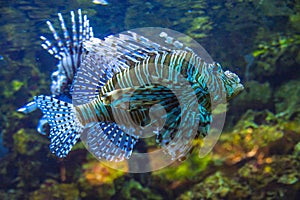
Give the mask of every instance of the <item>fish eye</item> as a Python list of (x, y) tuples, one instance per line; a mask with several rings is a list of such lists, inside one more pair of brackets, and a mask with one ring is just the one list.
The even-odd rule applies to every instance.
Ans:
[(226, 77), (233, 81), (237, 83), (240, 83), (240, 79), (239, 78), (236, 74), (231, 72), (227, 70), (228, 71), (225, 71), (224, 75), (225, 73)]

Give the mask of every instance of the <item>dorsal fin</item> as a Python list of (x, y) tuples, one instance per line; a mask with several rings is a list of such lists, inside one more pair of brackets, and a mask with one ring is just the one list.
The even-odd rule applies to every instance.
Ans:
[(159, 35), (160, 37), (165, 39), (164, 42), (173, 46), (174, 48), (175, 46), (175, 49), (181, 50), (185, 50), (189, 51), (194, 52), (192, 49), (186, 46), (181, 42), (170, 36), (165, 32), (161, 32)]
[[(59, 60), (66, 56), (69, 56), (79, 52), (82, 47), (81, 46), (82, 42), (89, 39), (93, 36), (93, 32), (92, 27), (89, 26), (89, 21), (85, 15), (84, 20), (82, 20), (82, 16), (81, 11), (82, 10), (78, 9), (79, 32), (77, 36), (76, 25), (75, 16), (73, 11), (71, 11), (72, 33), (72, 41), (67, 29), (63, 18), (61, 13), (58, 13), (58, 15), (62, 31), (63, 31), (64, 39), (63, 41), (55, 29), (50, 21), (46, 21), (49, 28), (52, 33), (57, 46), (57, 48), (51, 41), (41, 35), (42, 44), (40, 45), (52, 55)], [(85, 32), (85, 34), (83, 37), (83, 32)]]
[(112, 76), (111, 68), (104, 58), (99, 57), (97, 54), (90, 53), (85, 55), (81, 67), (78, 71), (74, 82), (72, 88), (72, 100), (74, 105), (79, 105), (90, 102), (98, 96), (99, 90)]
[(99, 91), (106, 82), (116, 74), (126, 69), (134, 66), (134, 64), (146, 59), (150, 53), (154, 53), (157, 51), (169, 50), (133, 32), (128, 32), (128, 34), (120, 34), (117, 36), (108, 36), (103, 40), (96, 38), (90, 38), (90, 40), (84, 42), (84, 48), (89, 52), (83, 56), (81, 67), (78, 71), (73, 87), (72, 95), (74, 104), (77, 105), (90, 102), (92, 100), (98, 95)]
[(158, 51), (160, 52), (165, 51), (171, 51), (171, 50), (156, 43), (151, 41), (148, 39), (133, 32), (127, 31), (129, 32), (116, 35), (112, 36), (112, 35), (108, 36), (103, 40), (96, 38), (92, 38), (88, 41), (84, 42), (84, 48), (91, 53), (96, 53), (99, 57), (104, 56), (108, 62), (114, 62), (115, 65), (114, 68), (120, 68), (114, 70), (118, 71), (121, 69), (127, 68), (130, 66), (123, 66), (123, 62), (127, 60), (132, 60), (130, 61), (136, 62), (147, 57), (151, 53)]
[[(56, 31), (53, 25), (50, 21), (46, 21), (48, 26), (53, 35), (54, 41), (49, 40), (45, 37), (41, 36), (42, 43), (41, 46), (57, 59), (59, 60), (57, 66), (58, 70), (52, 73), (52, 79), (51, 90), (52, 94), (58, 96), (64, 93), (69, 94), (69, 87), (72, 83), (76, 74), (77, 70), (80, 66), (82, 54), (85, 53), (83, 46), (83, 41), (90, 39), (93, 35), (92, 27), (89, 26), (89, 21), (85, 15), (83, 19), (80, 8), (78, 11), (78, 23), (75, 19), (75, 15), (73, 11), (71, 11), (72, 32), (69, 33), (65, 23), (65, 21), (61, 13), (58, 13), (58, 17), (60, 22), (61, 31)], [(76, 31), (78, 27), (79, 32)], [(76, 28), (76, 22), (78, 25)], [(59, 33), (62, 32), (62, 34)]]

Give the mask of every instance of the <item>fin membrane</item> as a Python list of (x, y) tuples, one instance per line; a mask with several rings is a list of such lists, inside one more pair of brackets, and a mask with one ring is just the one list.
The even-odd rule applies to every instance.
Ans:
[(110, 79), (112, 75), (111, 74), (109, 67), (105, 61), (105, 59), (99, 58), (96, 54), (92, 54), (88, 53), (90, 54), (85, 55), (81, 66), (77, 73), (75, 81), (72, 88), (72, 100), (74, 105), (79, 105), (90, 102), (91, 101), (95, 99), (99, 93), (100, 88), (106, 83), (108, 79)]
[(42, 111), (44, 115), (43, 117), (47, 120), (50, 126), (50, 133), (49, 137), (51, 142), (50, 147), (51, 152), (56, 154), (59, 157), (66, 157), (69, 152), (78, 140), (80, 136), (81, 128), (80, 124), (75, 121), (75, 115), (73, 112), (73, 108), (72, 104), (65, 102), (49, 96), (40, 95), (40, 96), (33, 97), (38, 106)]
[(138, 137), (124, 132), (116, 123), (112, 122), (101, 122), (97, 123), (93, 123), (89, 128), (85, 129), (83, 134), (82, 141), (84, 141), (86, 145), (88, 150), (99, 160), (104, 159), (110, 161), (121, 161), (125, 159), (129, 159), (132, 153), (134, 146), (138, 139)]

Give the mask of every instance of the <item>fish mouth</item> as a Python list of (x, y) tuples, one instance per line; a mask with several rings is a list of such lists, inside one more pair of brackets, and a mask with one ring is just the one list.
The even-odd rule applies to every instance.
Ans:
[(244, 86), (240, 83), (238, 83), (235, 89), (237, 94), (239, 94), (244, 90)]
[(240, 78), (235, 73), (231, 72), (228, 70), (224, 72), (226, 73), (225, 74), (227, 78), (231, 81), (231, 87), (233, 88), (233, 92), (228, 99), (232, 99), (233, 98), (239, 94), (244, 90), (244, 86), (240, 83)]
[(227, 102), (231, 100), (237, 96), (241, 93), (243, 92), (244, 88), (244, 86), (240, 83), (236, 83), (233, 88), (234, 88), (234, 90), (232, 94), (228, 96), (227, 97)]
[(237, 83), (234, 89), (234, 91), (230, 98), (228, 99), (230, 100), (237, 96), (244, 91), (244, 87), (241, 83)]

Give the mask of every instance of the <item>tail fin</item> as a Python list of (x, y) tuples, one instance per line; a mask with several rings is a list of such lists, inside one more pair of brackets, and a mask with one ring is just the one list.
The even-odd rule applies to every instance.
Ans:
[(39, 95), (41, 96), (34, 96), (34, 100), (39, 108), (41, 109), (51, 128), (49, 137), (51, 142), (50, 147), (51, 152), (56, 154), (59, 158), (66, 157), (69, 152), (78, 140), (80, 136), (79, 133), (83, 130), (79, 123), (76, 123), (75, 118), (76, 120), (75, 114), (73, 111), (73, 105), (69, 103), (65, 102), (49, 96)]

